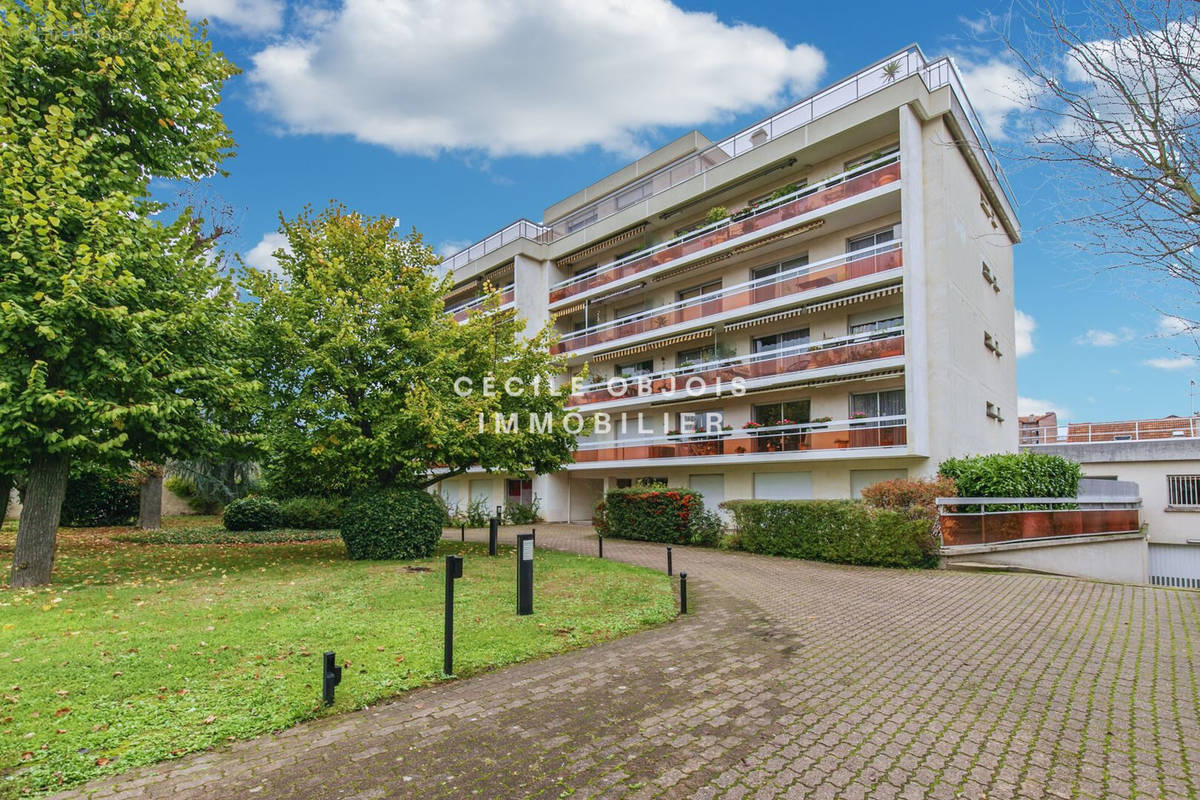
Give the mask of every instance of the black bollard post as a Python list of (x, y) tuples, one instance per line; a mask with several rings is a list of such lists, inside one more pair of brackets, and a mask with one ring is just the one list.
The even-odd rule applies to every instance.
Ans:
[(604, 554), (603, 545), (604, 539), (603, 535), (597, 533), (598, 539), (598, 555), (600, 559), (604, 559)]
[(453, 674), (453, 622), (454, 600), (454, 580), (463, 576), (463, 560), (461, 556), (447, 555), (446, 560), (445, 593), (444, 642), (444, 652), (443, 673), (448, 676)]
[(518, 534), (517, 539), (517, 613), (520, 616), (533, 614), (533, 568), (534, 534)]
[(687, 614), (687, 572), (680, 572), (680, 610), (681, 614)]
[(465, 543), (465, 523), (461, 523), (461, 527), (460, 531), (461, 541)]
[(341, 681), (342, 668), (336, 665), (335, 653), (332, 651), (325, 651), (323, 659), (323, 698), (325, 706), (332, 705), (334, 701), (335, 688)]
[(668, 576), (672, 576), (673, 574), (672, 553), (672, 549), (671, 545), (666, 547), (667, 565), (667, 572)]
[(497, 556), (499, 520), (496, 516), (489, 520), (489, 556)]

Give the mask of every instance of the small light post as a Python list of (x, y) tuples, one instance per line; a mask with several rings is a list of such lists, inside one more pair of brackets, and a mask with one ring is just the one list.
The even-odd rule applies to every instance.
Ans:
[(336, 665), (335, 651), (326, 651), (323, 655), (323, 701), (326, 706), (332, 705), (334, 701), (335, 687), (341, 682), (342, 668)]
[(460, 541), (465, 543), (465, 522), (460, 524)]
[(604, 557), (604, 539), (603, 535), (598, 533), (597, 535), (598, 539), (598, 557), (603, 560)]
[(443, 673), (448, 676), (453, 674), (453, 627), (454, 605), (454, 581), (463, 576), (463, 560), (461, 556), (447, 555), (446, 560), (445, 591), (444, 646), (444, 652)]
[(517, 615), (522, 616), (533, 614), (533, 573), (534, 533), (517, 535)]

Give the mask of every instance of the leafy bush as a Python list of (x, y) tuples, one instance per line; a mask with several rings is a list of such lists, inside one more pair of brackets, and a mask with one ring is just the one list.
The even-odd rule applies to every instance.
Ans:
[(309, 497), (295, 497), (280, 501), (281, 523), (284, 528), (303, 530), (326, 530), (339, 528), (344, 501), (337, 497), (307, 496)]
[(465, 512), (461, 517), (461, 522), (466, 524), (469, 527), (484, 527), (488, 525), (492, 512), (487, 500), (483, 498), (474, 498), (469, 501)]
[(955, 481), (958, 495), (964, 497), (1048, 497), (1063, 498), (1076, 496), (1081, 475), (1080, 465), (1057, 455), (1024, 452), (1017, 454), (998, 454), (948, 459), (939, 466), (939, 473)]
[(60, 524), (67, 527), (119, 526), (132, 524), (136, 519), (139, 511), (140, 491), (136, 477), (131, 473), (124, 473), (103, 469), (78, 471), (69, 478), (62, 507)]
[(925, 567), (937, 565), (937, 545), (929, 520), (912, 519), (900, 512), (875, 508), (859, 501), (844, 500), (794, 501), (755, 500), (736, 500), (724, 503), (723, 507), (732, 511), (738, 531), (736, 541), (738, 548), (754, 553), (850, 564), (897, 567)]
[(342, 515), (341, 532), (350, 559), (404, 559), (427, 558), (432, 556), (442, 533), (443, 510), (431, 493), (415, 489), (380, 489), (357, 495), (345, 504)]
[(232, 531), (263, 531), (277, 529), (282, 526), (282, 513), (279, 503), (271, 498), (253, 495), (232, 501), (225, 507), (222, 522), (226, 529)]
[(640, 486), (608, 490), (598, 507), (592, 521), (600, 535), (672, 544), (688, 544), (714, 546), (719, 543), (723, 532), (723, 526), (718, 516), (705, 510), (702, 495), (689, 489), (660, 486)]
[(202, 544), (256, 544), (337, 540), (341, 536), (337, 530), (303, 530), (281, 529), (262, 531), (228, 531), (221, 527), (212, 525), (161, 529), (150, 531), (139, 531), (112, 537), (116, 541), (144, 544), (166, 544), (179, 545)]
[(954, 480), (948, 477), (940, 475), (929, 479), (897, 479), (878, 482), (862, 490), (862, 498), (868, 505), (901, 512), (912, 518), (919, 518), (935, 521), (939, 515), (935, 498), (957, 496), (957, 490)]
[(513, 525), (526, 525), (543, 521), (540, 512), (540, 500), (535, 494), (530, 503), (519, 503), (509, 502), (504, 506), (503, 518), (506, 524)]

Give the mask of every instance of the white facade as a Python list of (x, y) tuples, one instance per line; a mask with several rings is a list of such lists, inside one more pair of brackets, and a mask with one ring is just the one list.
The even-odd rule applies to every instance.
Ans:
[[(532, 479), (546, 519), (584, 521), (604, 489), (652, 478), (698, 489), (709, 502), (752, 497), (847, 498), (879, 479), (932, 474), (944, 457), (1017, 448), (1012, 248), (1020, 232), (995, 168), (984, 158), (968, 101), (948, 60), (929, 62), (912, 47), (717, 144), (691, 133), (547, 209), (542, 223), (520, 221), (449, 259), (458, 283), (447, 307), (461, 309), (488, 283), (502, 287), (531, 332), (550, 322), (558, 329), (570, 375), (640, 378), (647, 393), (618, 396), (599, 382), (571, 399), (583, 414), (604, 412), (627, 423), (581, 441), (575, 463), (560, 473)], [(516, 477), (469, 474), (444, 482), (441, 491), (453, 502), (485, 497), (494, 506), (517, 490)], [(745, 393), (729, 392), (738, 380)]]

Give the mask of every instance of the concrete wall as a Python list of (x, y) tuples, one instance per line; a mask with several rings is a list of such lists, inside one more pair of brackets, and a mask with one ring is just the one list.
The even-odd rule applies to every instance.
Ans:
[(1000, 544), (956, 547), (953, 556), (942, 556), (942, 566), (981, 564), (1010, 567), (1084, 578), (1132, 583), (1148, 583), (1148, 551), (1146, 538), (1139, 534), (1097, 535)]

